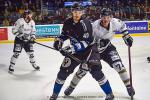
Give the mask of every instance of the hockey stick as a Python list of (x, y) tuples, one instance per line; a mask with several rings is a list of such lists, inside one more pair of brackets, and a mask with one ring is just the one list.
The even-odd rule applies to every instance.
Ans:
[[(132, 73), (131, 60), (131, 50), (129, 46), (128, 47), (128, 52), (129, 64), (129, 68), (130, 80), (131, 87), (133, 87), (132, 80)], [(133, 100), (133, 95), (131, 95), (131, 100)]]
[[(82, 63), (82, 61), (76, 57), (71, 54), (67, 53), (66, 52), (66, 56), (67, 56), (73, 59), (79, 63)], [(55, 50), (58, 51), (60, 51), (55, 49), (55, 48), (42, 44), (38, 42), (34, 41), (34, 43), (35, 43), (42, 46)]]
[(34, 41), (34, 43), (35, 43), (42, 46), (55, 50), (57, 50), (55, 48), (42, 44), (38, 42)]

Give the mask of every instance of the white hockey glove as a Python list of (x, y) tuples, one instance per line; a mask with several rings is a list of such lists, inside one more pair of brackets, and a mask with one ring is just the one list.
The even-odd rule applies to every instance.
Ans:
[(63, 48), (60, 50), (60, 52), (63, 56), (67, 56), (67, 54), (74, 54), (75, 53), (73, 47), (67, 46)]
[(73, 54), (77, 53), (82, 52), (85, 50), (88, 45), (83, 41), (79, 42), (78, 42), (74, 44), (71, 46), (67, 46), (61, 49), (60, 52), (62, 55), (66, 56), (66, 53)]

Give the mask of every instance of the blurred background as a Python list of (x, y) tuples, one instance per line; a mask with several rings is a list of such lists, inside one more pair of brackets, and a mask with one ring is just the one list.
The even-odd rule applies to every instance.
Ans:
[(119, 18), (126, 21), (132, 21), (137, 20), (135, 21), (142, 20), (146, 20), (150, 19), (150, 0), (0, 0), (0, 26), (12, 26), (17, 19), (20, 18), (25, 9), (29, 9), (33, 11), (34, 12), (34, 16), (33, 18), (38, 26), (38, 24), (62, 24), (66, 18), (70, 16), (71, 7), (74, 1), (80, 2), (84, 7), (85, 8), (84, 13), (85, 13), (84, 17), (88, 18), (91, 21), (93, 21), (99, 18), (99, 14), (101, 9), (104, 8), (108, 8), (112, 10), (114, 17)]

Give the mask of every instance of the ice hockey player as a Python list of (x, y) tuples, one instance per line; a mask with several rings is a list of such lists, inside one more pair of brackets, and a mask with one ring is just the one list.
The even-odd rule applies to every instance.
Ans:
[[(127, 71), (123, 64), (121, 59), (117, 51), (115, 46), (111, 43), (111, 41), (113, 38), (116, 30), (120, 31), (123, 35), (123, 40), (124, 40), (126, 45), (130, 47), (132, 46), (133, 39), (132, 38), (129, 34), (126, 27), (126, 24), (122, 21), (120, 19), (112, 18), (112, 14), (110, 10), (106, 9), (102, 9), (100, 17), (101, 19), (96, 20), (92, 25), (93, 25), (93, 35), (95, 39), (95, 42), (99, 45), (98, 47), (101, 59), (110, 65), (110, 67), (114, 68), (118, 73), (120, 77), (127, 89), (128, 94), (131, 96), (133, 96), (135, 93), (134, 88), (131, 86), (129, 77), (127, 73)], [(77, 75), (80, 71), (80, 69), (79, 69), (74, 76), (71, 82), (69, 87), (65, 90), (64, 94), (66, 95), (70, 95), (73, 91), (77, 85), (80, 81), (82, 77), (78, 77)], [(85, 73), (84, 74), (85, 76)]]
[(12, 56), (10, 61), (9, 72), (14, 72), (14, 66), (18, 57), (22, 50), (23, 47), (24, 49), (28, 55), (29, 57), (30, 62), (32, 65), (34, 69), (39, 70), (40, 68), (40, 67), (36, 65), (34, 55), (33, 44), (32, 40), (33, 41), (36, 39), (35, 34), (36, 30), (35, 27), (35, 23), (32, 19), (32, 15), (33, 15), (31, 10), (25, 10), (23, 16), (23, 18), (19, 18), (15, 23), (12, 29), (12, 32), (15, 36), (14, 47), (13, 52), (13, 56)]
[[(98, 83), (106, 95), (106, 99), (104, 100), (113, 100), (114, 96), (108, 80), (107, 80), (105, 76), (101, 70), (101, 66), (100, 61), (98, 49), (96, 45), (95, 44), (91, 45), (92, 42), (93, 44), (92, 30), (92, 26), (90, 22), (90, 21), (87, 20), (82, 18), (83, 13), (82, 9), (83, 9), (81, 5), (79, 3), (75, 3), (72, 8), (72, 17), (70, 18), (65, 21), (63, 26), (61, 35), (57, 38), (56, 39), (54, 43), (54, 48), (60, 51), (61, 54), (65, 56), (63, 63), (62, 63), (55, 82), (53, 90), (53, 93), (49, 100), (55, 100), (57, 99), (62, 87), (65, 82), (66, 78), (70, 75), (79, 64), (81, 64), (80, 68), (82, 73), (78, 73), (78, 76), (81, 77), (89, 70), (88, 66), (92, 66), (90, 68), (90, 72), (92, 76)], [(74, 56), (84, 62), (82, 63), (78, 62), (70, 57), (67, 56), (66, 53), (72, 54)], [(62, 48), (63, 42), (68, 39), (69, 39), (72, 47), (67, 46)], [(96, 62), (98, 63), (93, 63)]]
[(147, 60), (149, 64), (150, 62), (150, 57), (147, 57)]

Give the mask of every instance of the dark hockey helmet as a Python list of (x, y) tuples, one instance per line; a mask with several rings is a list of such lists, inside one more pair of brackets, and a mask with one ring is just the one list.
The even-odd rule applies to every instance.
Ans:
[(25, 10), (24, 13), (24, 15), (27, 15), (32, 14), (32, 11), (30, 10)]
[(111, 16), (112, 14), (110, 10), (111, 9), (107, 9), (105, 8), (101, 10), (100, 15), (101, 17), (106, 16)]
[(78, 11), (83, 10), (83, 8), (81, 4), (77, 2), (75, 2), (72, 7), (72, 11), (75, 10), (80, 10)]

